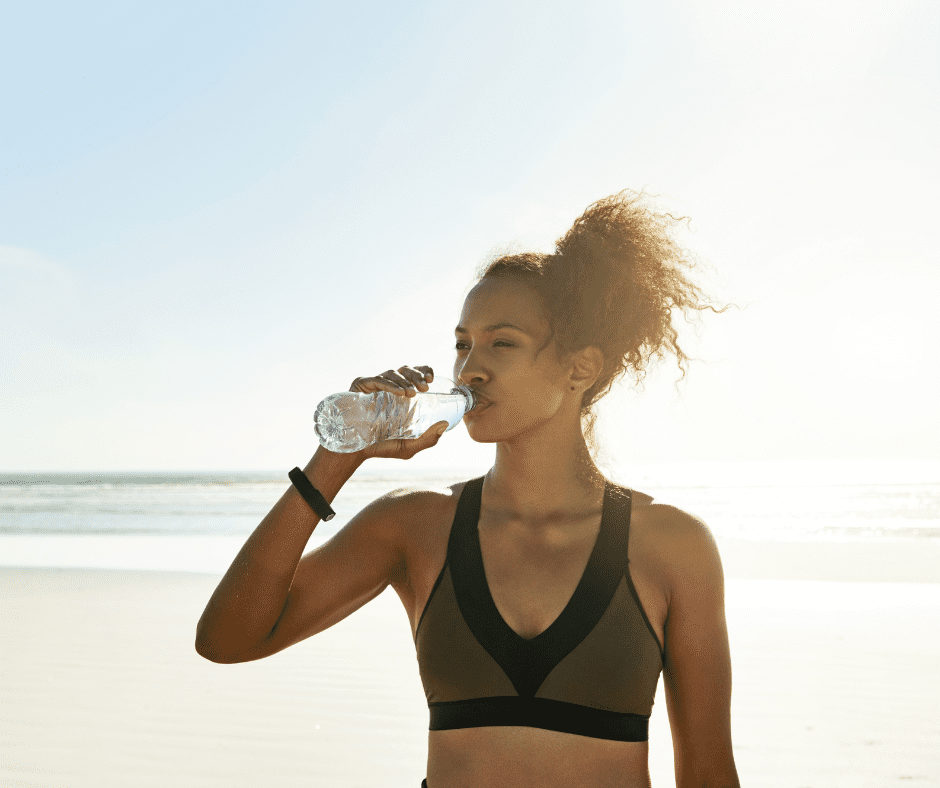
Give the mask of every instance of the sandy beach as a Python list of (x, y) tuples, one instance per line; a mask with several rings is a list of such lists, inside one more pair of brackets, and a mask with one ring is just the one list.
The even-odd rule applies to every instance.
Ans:
[[(427, 713), (405, 612), (391, 589), (329, 631), (264, 661), (218, 666), (196, 655), (193, 644), (196, 622), (219, 577), (209, 574), (65, 569), (0, 568), (0, 786), (67, 788), (74, 786), (196, 786), (417, 787), (425, 773)], [(741, 784), (750, 788), (862, 788), (895, 785), (940, 786), (940, 724), (934, 712), (940, 688), (940, 546), (930, 541), (861, 545), (792, 543), (782, 546), (724, 540), (721, 546), (728, 580), (727, 606), (734, 667), (733, 734)], [(661, 684), (651, 723), (650, 766), (654, 788), (674, 785), (668, 724)]]

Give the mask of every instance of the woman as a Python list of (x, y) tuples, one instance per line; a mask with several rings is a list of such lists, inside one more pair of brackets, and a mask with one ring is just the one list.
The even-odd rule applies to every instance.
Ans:
[[(198, 625), (196, 649), (215, 662), (243, 662), (268, 656), (334, 625), (392, 584), (409, 616), (431, 714), (426, 783), (431, 788), (518, 786), (599, 788), (649, 786), (647, 724), (660, 671), (664, 679), (679, 787), (738, 787), (730, 734), (731, 673), (719, 554), (707, 526), (693, 516), (607, 481), (595, 467), (594, 405), (626, 371), (641, 379), (650, 359), (672, 351), (682, 368), (687, 358), (677, 344), (671, 311), (710, 308), (685, 273), (692, 264), (668, 234), (675, 219), (649, 211), (638, 194), (624, 192), (593, 204), (556, 245), (555, 254), (505, 255), (486, 266), (465, 301), (456, 333), (454, 380), (472, 387), (481, 403), (463, 417), (472, 440), (496, 444), (495, 464), (484, 477), (440, 490), (399, 489), (366, 506), (331, 541), (300, 556), (317, 522), (347, 479), (368, 457), (410, 458), (438, 442), (440, 423), (415, 440), (388, 440), (345, 456), (319, 448), (303, 472), (316, 492), (299, 476), (252, 534), (213, 594)], [(375, 377), (357, 378), (350, 390), (414, 396), (434, 379), (431, 368), (404, 366)]]

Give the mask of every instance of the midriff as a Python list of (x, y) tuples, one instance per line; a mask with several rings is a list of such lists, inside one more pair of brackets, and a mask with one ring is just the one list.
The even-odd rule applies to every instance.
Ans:
[(492, 786), (522, 788), (649, 788), (648, 743), (613, 741), (526, 727), (501, 726), (429, 732), (427, 775), (428, 788), (482, 788)]

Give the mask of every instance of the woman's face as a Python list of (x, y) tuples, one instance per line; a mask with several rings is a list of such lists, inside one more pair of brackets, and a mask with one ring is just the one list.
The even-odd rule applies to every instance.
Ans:
[(543, 348), (550, 333), (549, 323), (538, 294), (526, 285), (512, 280), (484, 279), (467, 295), (456, 332), (456, 357), (454, 367), (454, 381), (477, 390), (488, 404), (476, 408), (463, 417), (471, 438), (478, 442), (497, 442), (536, 428), (556, 416), (565, 397), (566, 383), (553, 341)]

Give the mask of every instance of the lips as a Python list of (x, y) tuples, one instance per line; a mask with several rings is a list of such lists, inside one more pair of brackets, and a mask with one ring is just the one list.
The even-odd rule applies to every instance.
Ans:
[(471, 412), (477, 411), (491, 404), (491, 401), (480, 393), (475, 391), (473, 392), (474, 398), (474, 407)]

